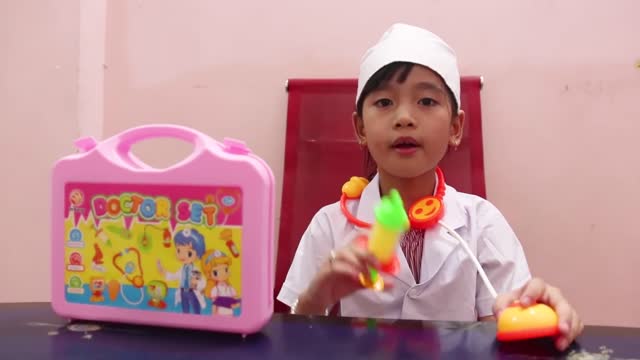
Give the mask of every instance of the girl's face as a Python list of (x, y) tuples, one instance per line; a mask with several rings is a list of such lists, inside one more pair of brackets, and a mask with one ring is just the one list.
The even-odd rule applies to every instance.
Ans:
[(229, 277), (229, 266), (226, 264), (219, 264), (221, 265), (216, 265), (212, 268), (211, 273), (211, 279), (218, 281), (226, 281)]
[(405, 81), (401, 83), (397, 81), (400, 71), (384, 85), (368, 94), (363, 102), (362, 119), (355, 113), (354, 122), (358, 138), (367, 145), (372, 156), (378, 165), (379, 172), (399, 178), (415, 178), (435, 168), (445, 154), (449, 144), (457, 145), (462, 135), (464, 114), (461, 110), (454, 118), (445, 84), (438, 75), (426, 67), (414, 65)]

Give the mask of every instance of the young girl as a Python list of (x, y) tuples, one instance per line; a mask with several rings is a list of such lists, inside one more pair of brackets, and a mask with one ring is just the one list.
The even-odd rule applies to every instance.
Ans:
[[(582, 330), (582, 321), (558, 290), (539, 279), (532, 279), (521, 244), (503, 216), (491, 203), (479, 197), (458, 192), (447, 184), (437, 166), (449, 148), (460, 145), (465, 114), (460, 109), (460, 80), (455, 53), (442, 39), (424, 29), (398, 23), (391, 27), (376, 44), (365, 53), (361, 63), (353, 122), (360, 145), (367, 147), (370, 156), (377, 164), (377, 173), (365, 187), (359, 199), (346, 203), (343, 210), (338, 202), (324, 207), (315, 215), (303, 236), (278, 299), (292, 308), (294, 314), (325, 314), (339, 302), (341, 316), (465, 321), (494, 320), (502, 310), (517, 300), (525, 307), (539, 301), (550, 305), (558, 314), (561, 334), (556, 341), (557, 348), (564, 350)], [(429, 194), (441, 200), (442, 222), (459, 234), (477, 258), (498, 295), (496, 299), (481, 280), (472, 260), (458, 241), (439, 223), (422, 230), (417, 222), (402, 238), (397, 254), (400, 266), (397, 275), (385, 277), (387, 288), (380, 292), (362, 288), (360, 277), (369, 267), (380, 268), (378, 261), (365, 249), (354, 242), (362, 228), (355, 225), (358, 221), (370, 224), (374, 221), (374, 208), (391, 189), (398, 189), (409, 214), (412, 205)]]
[(235, 310), (240, 306), (240, 301), (235, 290), (229, 282), (230, 273), (229, 268), (231, 264), (231, 257), (218, 250), (209, 250), (203, 257), (203, 266), (207, 280), (207, 284), (204, 291), (205, 295), (210, 297), (212, 301), (212, 314), (229, 315), (233, 315)]

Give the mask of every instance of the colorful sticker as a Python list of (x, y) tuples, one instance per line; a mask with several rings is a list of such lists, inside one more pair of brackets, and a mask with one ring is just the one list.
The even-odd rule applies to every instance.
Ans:
[(67, 302), (137, 309), (219, 316), (239, 316), (241, 312), (242, 210), (242, 193), (238, 187), (223, 187), (70, 183), (65, 186), (65, 225), (64, 229), (65, 265), (65, 294)]

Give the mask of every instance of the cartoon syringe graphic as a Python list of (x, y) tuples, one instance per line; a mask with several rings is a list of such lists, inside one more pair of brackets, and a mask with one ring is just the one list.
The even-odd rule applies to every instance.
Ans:
[[(381, 265), (381, 271), (392, 274), (396, 274), (399, 268), (399, 263), (396, 254), (397, 245), (403, 233), (409, 229), (410, 225), (408, 217), (404, 208), (403, 202), (398, 191), (393, 188), (387, 196), (382, 197), (381, 201), (374, 210), (375, 214), (375, 221), (369, 236), (361, 238), (370, 252), (377, 258)], [(360, 281), (363, 286), (379, 291), (384, 290), (384, 280), (377, 270), (369, 268), (369, 280), (364, 274), (360, 274)]]

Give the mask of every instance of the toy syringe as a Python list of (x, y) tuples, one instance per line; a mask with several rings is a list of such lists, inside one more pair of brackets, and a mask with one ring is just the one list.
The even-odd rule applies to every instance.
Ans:
[[(371, 253), (377, 258), (381, 265), (380, 270), (387, 273), (396, 274), (399, 268), (399, 264), (396, 252), (397, 245), (403, 233), (409, 229), (409, 220), (404, 207), (402, 199), (398, 191), (393, 188), (387, 196), (382, 197), (381, 202), (375, 207), (375, 220), (369, 237), (363, 237), (361, 241), (366, 242), (366, 246)], [(360, 274), (360, 281), (363, 286), (379, 291), (384, 290), (384, 281), (376, 269), (369, 268), (369, 280), (362, 274)]]

